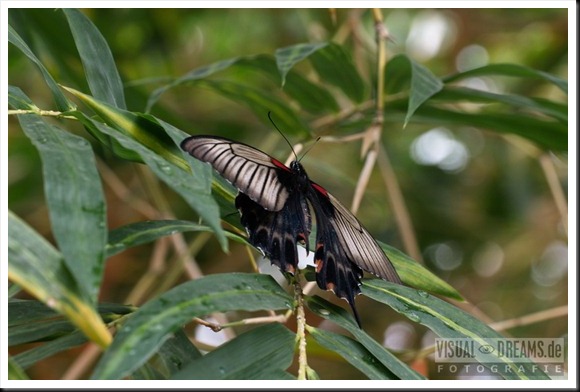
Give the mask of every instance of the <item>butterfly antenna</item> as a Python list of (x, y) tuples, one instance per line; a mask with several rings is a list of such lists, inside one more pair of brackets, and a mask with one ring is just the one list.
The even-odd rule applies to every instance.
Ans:
[(321, 138), (319, 135), (315, 141), (302, 155), (298, 161), (299, 163), (306, 155), (317, 143)]
[(271, 111), (268, 112), (268, 117), (271, 122), (275, 128), (280, 134), (282, 136), (289, 146), (291, 150), (297, 161), (299, 161), (298, 158), (298, 157), (292, 145), (288, 139), (283, 133), (277, 126), (273, 120), (271, 116)]

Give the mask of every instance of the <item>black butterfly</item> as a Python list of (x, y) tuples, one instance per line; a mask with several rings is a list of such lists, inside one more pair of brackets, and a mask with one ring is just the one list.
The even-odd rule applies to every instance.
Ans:
[(360, 281), (364, 270), (389, 281), (401, 284), (401, 280), (388, 258), (373, 238), (350, 211), (322, 187), (309, 179), (302, 165), (296, 159), (288, 167), (279, 161), (248, 145), (223, 138), (211, 136), (192, 136), (181, 142), (181, 148), (197, 159), (208, 163), (239, 190), (235, 204), (241, 215), (241, 221), (248, 233), (250, 242), (283, 271), (294, 274), (298, 265), (297, 242), (304, 244), (308, 253), (312, 222), (310, 205), (314, 211), (317, 226), (315, 256), (317, 284), (320, 288), (333, 291), (338, 297), (346, 300), (352, 308), (357, 324), (361, 325), (355, 306), (355, 296), (360, 293)]

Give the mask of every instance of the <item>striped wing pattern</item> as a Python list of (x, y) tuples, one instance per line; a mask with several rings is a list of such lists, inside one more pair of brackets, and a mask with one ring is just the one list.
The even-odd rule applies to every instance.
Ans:
[(227, 180), (231, 183), (241, 192), (247, 195), (254, 201), (269, 211), (280, 211), (285, 204), (290, 192), (278, 178), (278, 174), (283, 164), (276, 165), (270, 156), (252, 147), (226, 139), (209, 136), (193, 136), (184, 140), (181, 144), (181, 148), (203, 162), (207, 162)]
[(248, 232), (250, 242), (283, 271), (293, 274), (297, 268), (298, 258), (296, 247), (298, 242), (304, 243), (309, 250), (308, 238), (311, 230), (310, 204), (314, 211), (317, 227), (315, 256), (317, 285), (322, 289), (331, 290), (340, 298), (346, 299), (352, 309), (357, 323), (361, 325), (355, 306), (355, 298), (360, 292), (360, 285), (364, 270), (391, 282), (403, 284), (388, 258), (374, 239), (351, 212), (321, 186), (309, 180), (301, 164), (295, 161), (288, 167), (266, 154), (252, 147), (223, 138), (208, 136), (192, 136), (182, 142), (180, 147), (199, 160), (210, 163), (222, 176), (238, 188), (240, 192), (236, 198), (236, 206), (241, 214), (241, 221)]
[(360, 292), (360, 285), (364, 270), (370, 272), (383, 279), (396, 283), (402, 283), (391, 262), (373, 238), (360, 223), (356, 217), (335, 198), (317, 184), (309, 195), (309, 199), (315, 211), (317, 225), (316, 232), (317, 243), (315, 252), (316, 278), (318, 286), (324, 289), (331, 290), (340, 298), (345, 299), (351, 307), (357, 323), (361, 325), (355, 305), (355, 298)]
[(340, 241), (349, 257), (359, 266), (364, 270), (370, 272), (378, 277), (391, 282), (402, 284), (402, 283), (391, 262), (375, 240), (362, 225), (355, 216), (336, 199), (332, 195), (328, 194), (331, 203), (335, 209), (334, 226), (338, 227), (337, 233)]

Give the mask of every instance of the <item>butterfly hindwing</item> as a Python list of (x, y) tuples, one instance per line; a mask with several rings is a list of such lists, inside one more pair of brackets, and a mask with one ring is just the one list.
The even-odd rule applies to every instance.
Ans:
[(311, 218), (304, 196), (296, 192), (290, 195), (285, 206), (281, 210), (276, 212), (268, 211), (243, 193), (239, 193), (235, 200), (236, 208), (240, 211), (242, 224), (247, 230), (250, 243), (262, 251), (266, 257), (283, 271), (294, 274), (298, 265), (297, 242), (304, 242), (308, 248), (308, 238), (311, 228)]

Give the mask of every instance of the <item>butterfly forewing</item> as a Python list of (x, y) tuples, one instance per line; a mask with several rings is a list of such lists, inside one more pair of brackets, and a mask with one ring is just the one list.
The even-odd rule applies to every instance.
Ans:
[(199, 160), (210, 163), (215, 170), (232, 184), (241, 192), (247, 195), (254, 201), (269, 211), (279, 211), (285, 204), (289, 194), (289, 189), (278, 178), (278, 173), (286, 170), (289, 174), (289, 169), (266, 154), (256, 149), (241, 143), (237, 143), (227, 139), (207, 136), (193, 136), (184, 140), (181, 144), (182, 149), (186, 151)]
[(390, 261), (378, 244), (353, 214), (336, 199), (332, 195), (327, 193), (329, 199), (335, 210), (335, 223), (337, 227), (337, 232), (339, 240), (352, 260), (364, 270), (369, 272), (383, 279), (396, 283), (402, 283)]

